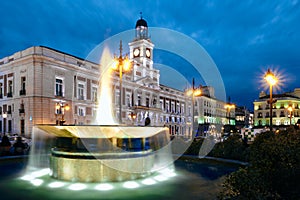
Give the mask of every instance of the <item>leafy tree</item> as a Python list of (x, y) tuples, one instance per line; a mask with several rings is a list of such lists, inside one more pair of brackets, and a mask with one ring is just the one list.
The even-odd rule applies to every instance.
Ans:
[(253, 143), (250, 147), (250, 156), (249, 160), (250, 164), (249, 167), (241, 168), (227, 177), (223, 185), (223, 190), (218, 197), (221, 199), (295, 199), (300, 199), (299, 184), (300, 186), (300, 133), (290, 128), (289, 130), (276, 133), (267, 132), (259, 134)]

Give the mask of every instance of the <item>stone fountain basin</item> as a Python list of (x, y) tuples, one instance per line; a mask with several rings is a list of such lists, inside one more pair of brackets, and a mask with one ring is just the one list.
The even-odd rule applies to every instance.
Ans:
[(164, 127), (138, 127), (116, 126), (61, 126), (39, 125), (35, 127), (41, 131), (45, 132), (55, 138), (54, 142), (51, 148), (50, 165), (51, 176), (57, 179), (69, 181), (90, 182), (106, 182), (131, 180), (145, 177), (152, 174), (157, 157), (156, 152), (160, 149), (169, 144), (170, 141), (168, 128)]

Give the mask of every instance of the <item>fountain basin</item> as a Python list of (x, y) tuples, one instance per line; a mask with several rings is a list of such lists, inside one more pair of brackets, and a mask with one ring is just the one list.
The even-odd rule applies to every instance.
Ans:
[[(39, 125), (36, 127), (38, 131), (43, 131), (54, 138), (52, 145), (50, 146), (51, 152), (49, 165), (50, 171), (50, 175), (54, 178), (61, 180), (77, 182), (108, 182), (132, 180), (145, 177), (150, 175), (156, 171), (159, 162), (157, 153), (168, 145), (170, 141), (167, 127), (135, 127), (113, 126), (61, 126)], [(163, 150), (164, 154), (172, 157), (171, 152), (167, 153)]]

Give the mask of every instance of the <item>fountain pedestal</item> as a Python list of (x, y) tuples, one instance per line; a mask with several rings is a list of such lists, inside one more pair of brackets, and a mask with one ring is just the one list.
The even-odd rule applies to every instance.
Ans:
[(156, 159), (156, 152), (165, 146), (170, 142), (168, 129), (161, 127), (135, 127), (101, 126), (46, 126), (38, 126), (38, 128), (50, 134), (55, 136), (55, 141), (51, 149), (50, 164), (50, 172), (52, 177), (60, 180), (82, 182), (107, 182), (132, 180), (145, 177), (151, 174), (155, 171)]

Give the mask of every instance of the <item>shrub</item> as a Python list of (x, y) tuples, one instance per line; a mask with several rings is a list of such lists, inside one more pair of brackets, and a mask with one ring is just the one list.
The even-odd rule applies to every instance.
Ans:
[(291, 129), (287, 131), (281, 131), (277, 134), (269, 132), (259, 134), (253, 143), (250, 147), (250, 155), (249, 159), (250, 165), (247, 167), (239, 170), (229, 175), (226, 179), (223, 186), (223, 190), (218, 198), (223, 199), (300, 199), (300, 193), (298, 190), (300, 183), (300, 133)]

